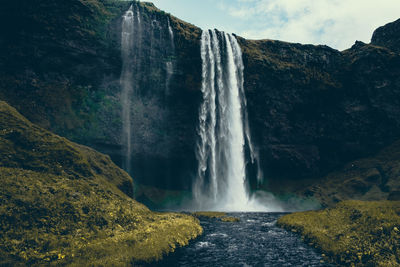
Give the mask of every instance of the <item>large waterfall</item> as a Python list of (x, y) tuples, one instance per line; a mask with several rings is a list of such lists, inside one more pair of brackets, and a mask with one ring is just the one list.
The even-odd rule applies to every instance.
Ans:
[[(251, 141), (249, 128), (247, 119), (246, 102), (243, 85), (243, 65), (241, 49), (235, 37), (229, 34), (211, 30), (203, 32), (201, 40), (202, 75), (202, 87), (203, 101), (200, 107), (199, 123), (198, 132), (199, 136), (197, 148), (198, 167), (197, 178), (195, 182), (193, 192), (198, 209), (218, 209), (228, 211), (246, 211), (263, 209), (249, 199), (246, 174), (246, 151), (249, 151), (251, 163), (258, 161), (256, 152)], [(261, 179), (260, 168), (259, 173), (257, 179)]]

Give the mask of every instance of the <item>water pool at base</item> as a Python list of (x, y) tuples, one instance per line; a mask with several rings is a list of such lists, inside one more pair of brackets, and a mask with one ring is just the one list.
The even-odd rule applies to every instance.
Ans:
[(201, 224), (204, 230), (203, 235), (197, 239), (191, 242), (189, 246), (178, 249), (172, 254), (152, 266), (213, 266), (217, 267), (222, 266), (333, 266), (324, 262), (320, 254), (314, 249), (303, 243), (298, 235), (287, 231), (276, 226), (277, 219), (285, 214), (279, 213), (229, 213), (229, 216), (240, 218), (240, 222), (230, 223), (208, 218), (201, 218)]

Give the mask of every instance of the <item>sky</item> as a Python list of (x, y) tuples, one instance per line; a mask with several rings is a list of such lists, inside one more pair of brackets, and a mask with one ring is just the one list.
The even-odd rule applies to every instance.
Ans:
[(249, 39), (272, 39), (306, 44), (327, 45), (339, 50), (350, 48), (356, 40), (369, 43), (374, 29), (400, 18), (400, 0), (151, 0), (157, 7), (183, 20), (191, 23), (203, 29), (216, 29), (236, 34)]

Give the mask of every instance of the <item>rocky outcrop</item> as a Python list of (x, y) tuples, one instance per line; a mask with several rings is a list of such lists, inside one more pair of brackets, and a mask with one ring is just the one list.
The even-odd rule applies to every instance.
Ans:
[[(400, 56), (396, 47), (400, 27), (397, 21), (376, 30), (370, 45), (358, 42), (348, 50), (340, 51), (324, 46), (305, 45), (269, 40), (252, 41), (237, 37), (243, 52), (245, 68), (245, 87), (248, 103), (249, 121), (254, 143), (258, 147), (265, 178), (262, 188), (275, 191), (294, 191), (282, 184), (290, 185), (312, 183), (317, 179), (355, 159), (371, 155), (400, 137)], [(1, 25), (8, 25), (0, 39), (1, 45), (6, 48), (0, 51), (0, 97), (15, 106), (32, 121), (61, 135), (110, 155), (118, 165), (122, 161), (120, 88), (119, 79), (122, 65), (120, 51), (121, 17), (132, 2), (104, 0), (89, 1), (75, 0), (55, 5), (48, 2), (22, 0), (20, 6), (11, 1), (1, 2)], [(137, 136), (133, 149), (133, 174), (139, 183), (170, 189), (190, 189), (197, 165), (195, 151), (199, 104), (201, 100), (201, 62), (199, 41), (201, 30), (159, 10), (150, 3), (134, 3), (143, 15), (143, 24), (148, 26), (156, 21), (161, 32), (166, 31), (168, 19), (175, 35), (175, 54), (174, 58), (153, 57), (153, 67), (144, 66), (141, 97), (135, 106), (137, 114), (134, 132)], [(173, 60), (176, 64), (170, 83), (170, 92), (166, 97), (165, 92), (164, 60)], [(146, 37), (142, 42), (144, 57), (152, 51), (151, 43)], [(257, 187), (257, 181), (251, 181), (253, 188)], [(162, 55), (158, 49), (155, 54)]]
[(123, 266), (160, 259), (164, 254), (174, 251), (177, 246), (183, 246), (202, 232), (199, 221), (191, 216), (173, 213), (154, 213), (129, 197), (119, 189), (131, 194), (133, 189), (131, 177), (112, 162), (109, 157), (91, 149), (71, 142), (31, 123), (15, 110), (4, 102), (0, 102), (0, 247), (0, 266), (62, 265), (83, 266), (93, 265), (100, 266)]
[(305, 185), (297, 190), (297, 194), (308, 197), (312, 197), (318, 200), (324, 207), (333, 207), (337, 202), (351, 199), (368, 201), (387, 200), (400, 200), (400, 183), (399, 179), (400, 171), (400, 140), (381, 150), (380, 152), (367, 158), (358, 159), (347, 164), (341, 169), (331, 173), (315, 182), (309, 186)]
[(400, 64), (400, 55), (386, 48), (358, 42), (350, 49), (340, 52), (325, 46), (317, 46), (293, 44), (270, 40), (258, 41), (251, 41), (240, 39), (244, 54), (245, 66), (245, 85), (248, 101), (249, 118), (255, 142), (259, 145), (261, 158), (270, 183), (269, 187), (275, 190), (285, 190), (280, 178), (285, 177), (291, 181), (303, 178), (318, 177), (353, 159), (376, 152), (380, 148), (398, 139), (400, 132), (399, 84)]
[(400, 52), (399, 41), (400, 43), (400, 30), (399, 32), (400, 24), (400, 19), (396, 20), (396, 21), (389, 23), (384, 26), (377, 28), (374, 33), (371, 40), (371, 44), (372, 44), (388, 48), (391, 50), (395, 51)]
[[(0, 39), (1, 46), (0, 57), (0, 98), (9, 102), (35, 123), (79, 143), (90, 146), (111, 156), (114, 162), (121, 166), (123, 148), (121, 141), (122, 134), (120, 74), (122, 65), (120, 48), (122, 16), (132, 2), (100, 0), (93, 1), (77, 0), (54, 4), (47, 1), (29, 1), (24, 0), (17, 2), (0, 2), (2, 35)], [(191, 183), (188, 178), (196, 165), (194, 152), (197, 117), (197, 104), (200, 100), (201, 94), (199, 90), (201, 78), (197, 70), (201, 69), (198, 38), (200, 34), (199, 29), (159, 10), (149, 3), (133, 3), (140, 10), (143, 27), (153, 28), (152, 32), (144, 36), (141, 44), (143, 48), (141, 70), (135, 76), (142, 77), (135, 109), (133, 156), (134, 174), (138, 182), (165, 187), (179, 188), (181, 184), (188, 189)], [(168, 33), (167, 23), (168, 19), (174, 31), (174, 44), (177, 48), (175, 56), (164, 55), (162, 48), (164, 35)], [(171, 78), (169, 95), (165, 96), (165, 64), (166, 60), (174, 60), (176, 64)]]

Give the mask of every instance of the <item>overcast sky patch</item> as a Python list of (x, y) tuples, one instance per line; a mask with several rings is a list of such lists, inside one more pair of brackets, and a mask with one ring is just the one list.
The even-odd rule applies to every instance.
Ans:
[(180, 18), (196, 25), (204, 29), (211, 28), (216, 28), (223, 31), (232, 32), (249, 39), (271, 39), (308, 44), (324, 44), (340, 50), (348, 48), (357, 40), (369, 43), (374, 29), (387, 23), (400, 18), (400, 0), (382, 0), (378, 1), (364, 0), (201, 0), (155, 0), (154, 3), (160, 8)]

